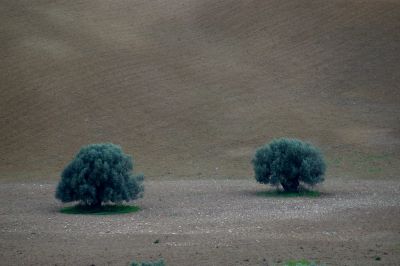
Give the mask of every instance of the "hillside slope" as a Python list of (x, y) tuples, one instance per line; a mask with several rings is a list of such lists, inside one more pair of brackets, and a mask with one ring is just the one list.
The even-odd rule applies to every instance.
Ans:
[(331, 175), (349, 175), (373, 177), (396, 176), (400, 168), (400, 1), (290, 1), (286, 0), (266, 1), (198, 1), (194, 0), (124, 1), (1, 1), (0, 7), (0, 177), (57, 178), (57, 174), (83, 144), (98, 142), (113, 142), (121, 145), (126, 152), (134, 155), (138, 170), (153, 178), (172, 177), (244, 177), (252, 175), (250, 161), (255, 148), (275, 137), (288, 136), (306, 139), (320, 146), (328, 157)]

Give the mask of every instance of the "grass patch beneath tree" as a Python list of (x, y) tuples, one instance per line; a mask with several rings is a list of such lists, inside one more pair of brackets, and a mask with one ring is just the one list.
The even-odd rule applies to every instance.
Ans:
[(133, 261), (131, 264), (131, 266), (166, 266), (166, 265), (163, 259), (161, 259), (157, 261), (145, 261), (141, 262)]
[(319, 197), (321, 196), (321, 192), (310, 190), (303, 188), (298, 191), (300, 192), (289, 192), (282, 190), (274, 190), (262, 191), (255, 193), (259, 196), (266, 197), (281, 197), (285, 198), (300, 197)]
[(79, 204), (74, 206), (65, 207), (60, 210), (61, 213), (68, 214), (74, 214), (95, 215), (112, 215), (121, 214), (132, 213), (136, 212), (140, 210), (140, 207), (136, 206), (128, 205), (104, 205), (100, 207), (96, 208), (80, 205)]
[(320, 264), (318, 264), (314, 262), (303, 259), (301, 260), (291, 260), (284, 263), (284, 266), (323, 266)]

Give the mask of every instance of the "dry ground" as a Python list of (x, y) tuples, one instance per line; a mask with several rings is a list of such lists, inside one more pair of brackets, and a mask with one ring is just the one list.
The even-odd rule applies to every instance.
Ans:
[[(153, 0), (75, 0), (0, 0), (0, 212), (0, 264), (126, 264), (133, 258), (165, 257), (170, 265), (210, 264), (257, 265), (293, 258), (317, 259), (330, 264), (399, 264), (399, 244), (400, 98), (400, 0)], [(106, 217), (67, 216), (57, 213), (59, 206), (53, 198), (54, 185), (62, 169), (83, 144), (108, 141), (120, 144), (127, 153), (135, 155), (137, 169), (147, 177), (147, 195), (139, 203), (144, 210), (134, 215)], [(273, 138), (283, 136), (296, 137), (311, 141), (321, 147), (328, 160), (328, 183), (323, 189), (329, 194), (319, 199), (262, 199), (253, 194), (262, 188), (247, 180), (252, 174), (250, 160), (255, 148)], [(374, 255), (383, 258), (380, 262), (374, 260)]]
[(255, 148), (275, 137), (288, 136), (309, 140), (322, 147), (330, 162), (330, 174), (375, 178), (398, 177), (400, 161), (400, 2), (395, 0), (297, 0), (251, 0), (247, 1), (225, 0), (184, 0), (150, 1), (146, 0), (92, 1), (0, 0), (0, 175), (5, 178), (54, 178), (83, 144), (108, 141), (121, 144), (126, 151), (135, 156), (138, 170), (152, 178), (219, 177), (243, 178), (251, 175), (250, 159)]
[(0, 192), (0, 239), (1, 261), (3, 265), (127, 265), (133, 258), (147, 260), (163, 257), (169, 265), (277, 265), (289, 259), (306, 259), (324, 262), (328, 265), (398, 265), (400, 260), (400, 184), (395, 181), (357, 181), (334, 179), (328, 181), (320, 190), (325, 193), (319, 198), (267, 198), (258, 196), (257, 192), (265, 190), (265, 187), (248, 180), (156, 181), (146, 182), (146, 196), (136, 203), (143, 209), (139, 213), (111, 216), (91, 216), (62, 214), (58, 212), (61, 205), (53, 199), (54, 183), (1, 183)]

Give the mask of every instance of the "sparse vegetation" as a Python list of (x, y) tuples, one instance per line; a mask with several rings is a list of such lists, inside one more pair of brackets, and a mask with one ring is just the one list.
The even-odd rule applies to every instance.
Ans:
[(281, 197), (285, 198), (298, 197), (318, 197), (322, 194), (320, 192), (306, 189), (302, 188), (297, 192), (289, 192), (282, 190), (272, 190), (256, 192), (258, 196), (269, 197)]
[(299, 192), (299, 187), (301, 183), (309, 185), (314, 185), (323, 181), (326, 167), (323, 157), (319, 149), (308, 143), (295, 139), (282, 138), (280, 139), (276, 139), (264, 146), (258, 149), (252, 161), (256, 180), (261, 183), (265, 184), (269, 184), (277, 186), (281, 184), (283, 188), (286, 192)]
[(323, 266), (320, 264), (316, 264), (318, 263), (308, 261), (308, 260), (303, 259), (301, 260), (291, 260), (284, 263), (284, 266)]
[(147, 261), (139, 262), (133, 261), (131, 264), (131, 266), (164, 266), (166, 265), (163, 259), (159, 259), (161, 260), (154, 261), (150, 261), (146, 262)]
[(124, 205), (105, 205), (101, 206), (98, 208), (94, 208), (90, 206), (80, 205), (74, 205), (76, 206), (66, 207), (61, 209), (60, 211), (61, 213), (70, 214), (82, 214), (103, 215), (122, 214), (136, 212), (140, 210), (140, 208), (136, 206)]
[[(119, 203), (136, 199), (142, 196), (143, 191), (143, 187), (142, 183), (143, 179), (143, 175), (134, 176), (132, 172), (133, 170), (133, 163), (131, 157), (123, 153), (122, 149), (119, 146), (109, 143), (103, 144), (94, 144), (83, 147), (72, 161), (63, 171), (56, 192), (56, 198), (64, 202), (71, 202), (78, 201), (85, 209), (102, 210), (102, 203)], [(64, 209), (65, 213), (74, 209)], [(75, 210), (82, 210), (82, 207), (76, 207)]]

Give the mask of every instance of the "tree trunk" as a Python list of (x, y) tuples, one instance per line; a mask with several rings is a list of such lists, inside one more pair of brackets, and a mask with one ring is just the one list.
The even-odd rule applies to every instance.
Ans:
[(100, 209), (102, 204), (102, 203), (100, 199), (97, 199), (96, 202), (92, 203), (90, 206), (90, 208), (95, 209)]
[(285, 191), (288, 192), (292, 192), (297, 193), (299, 188), (299, 182), (297, 178), (295, 179), (282, 181), (281, 184)]

